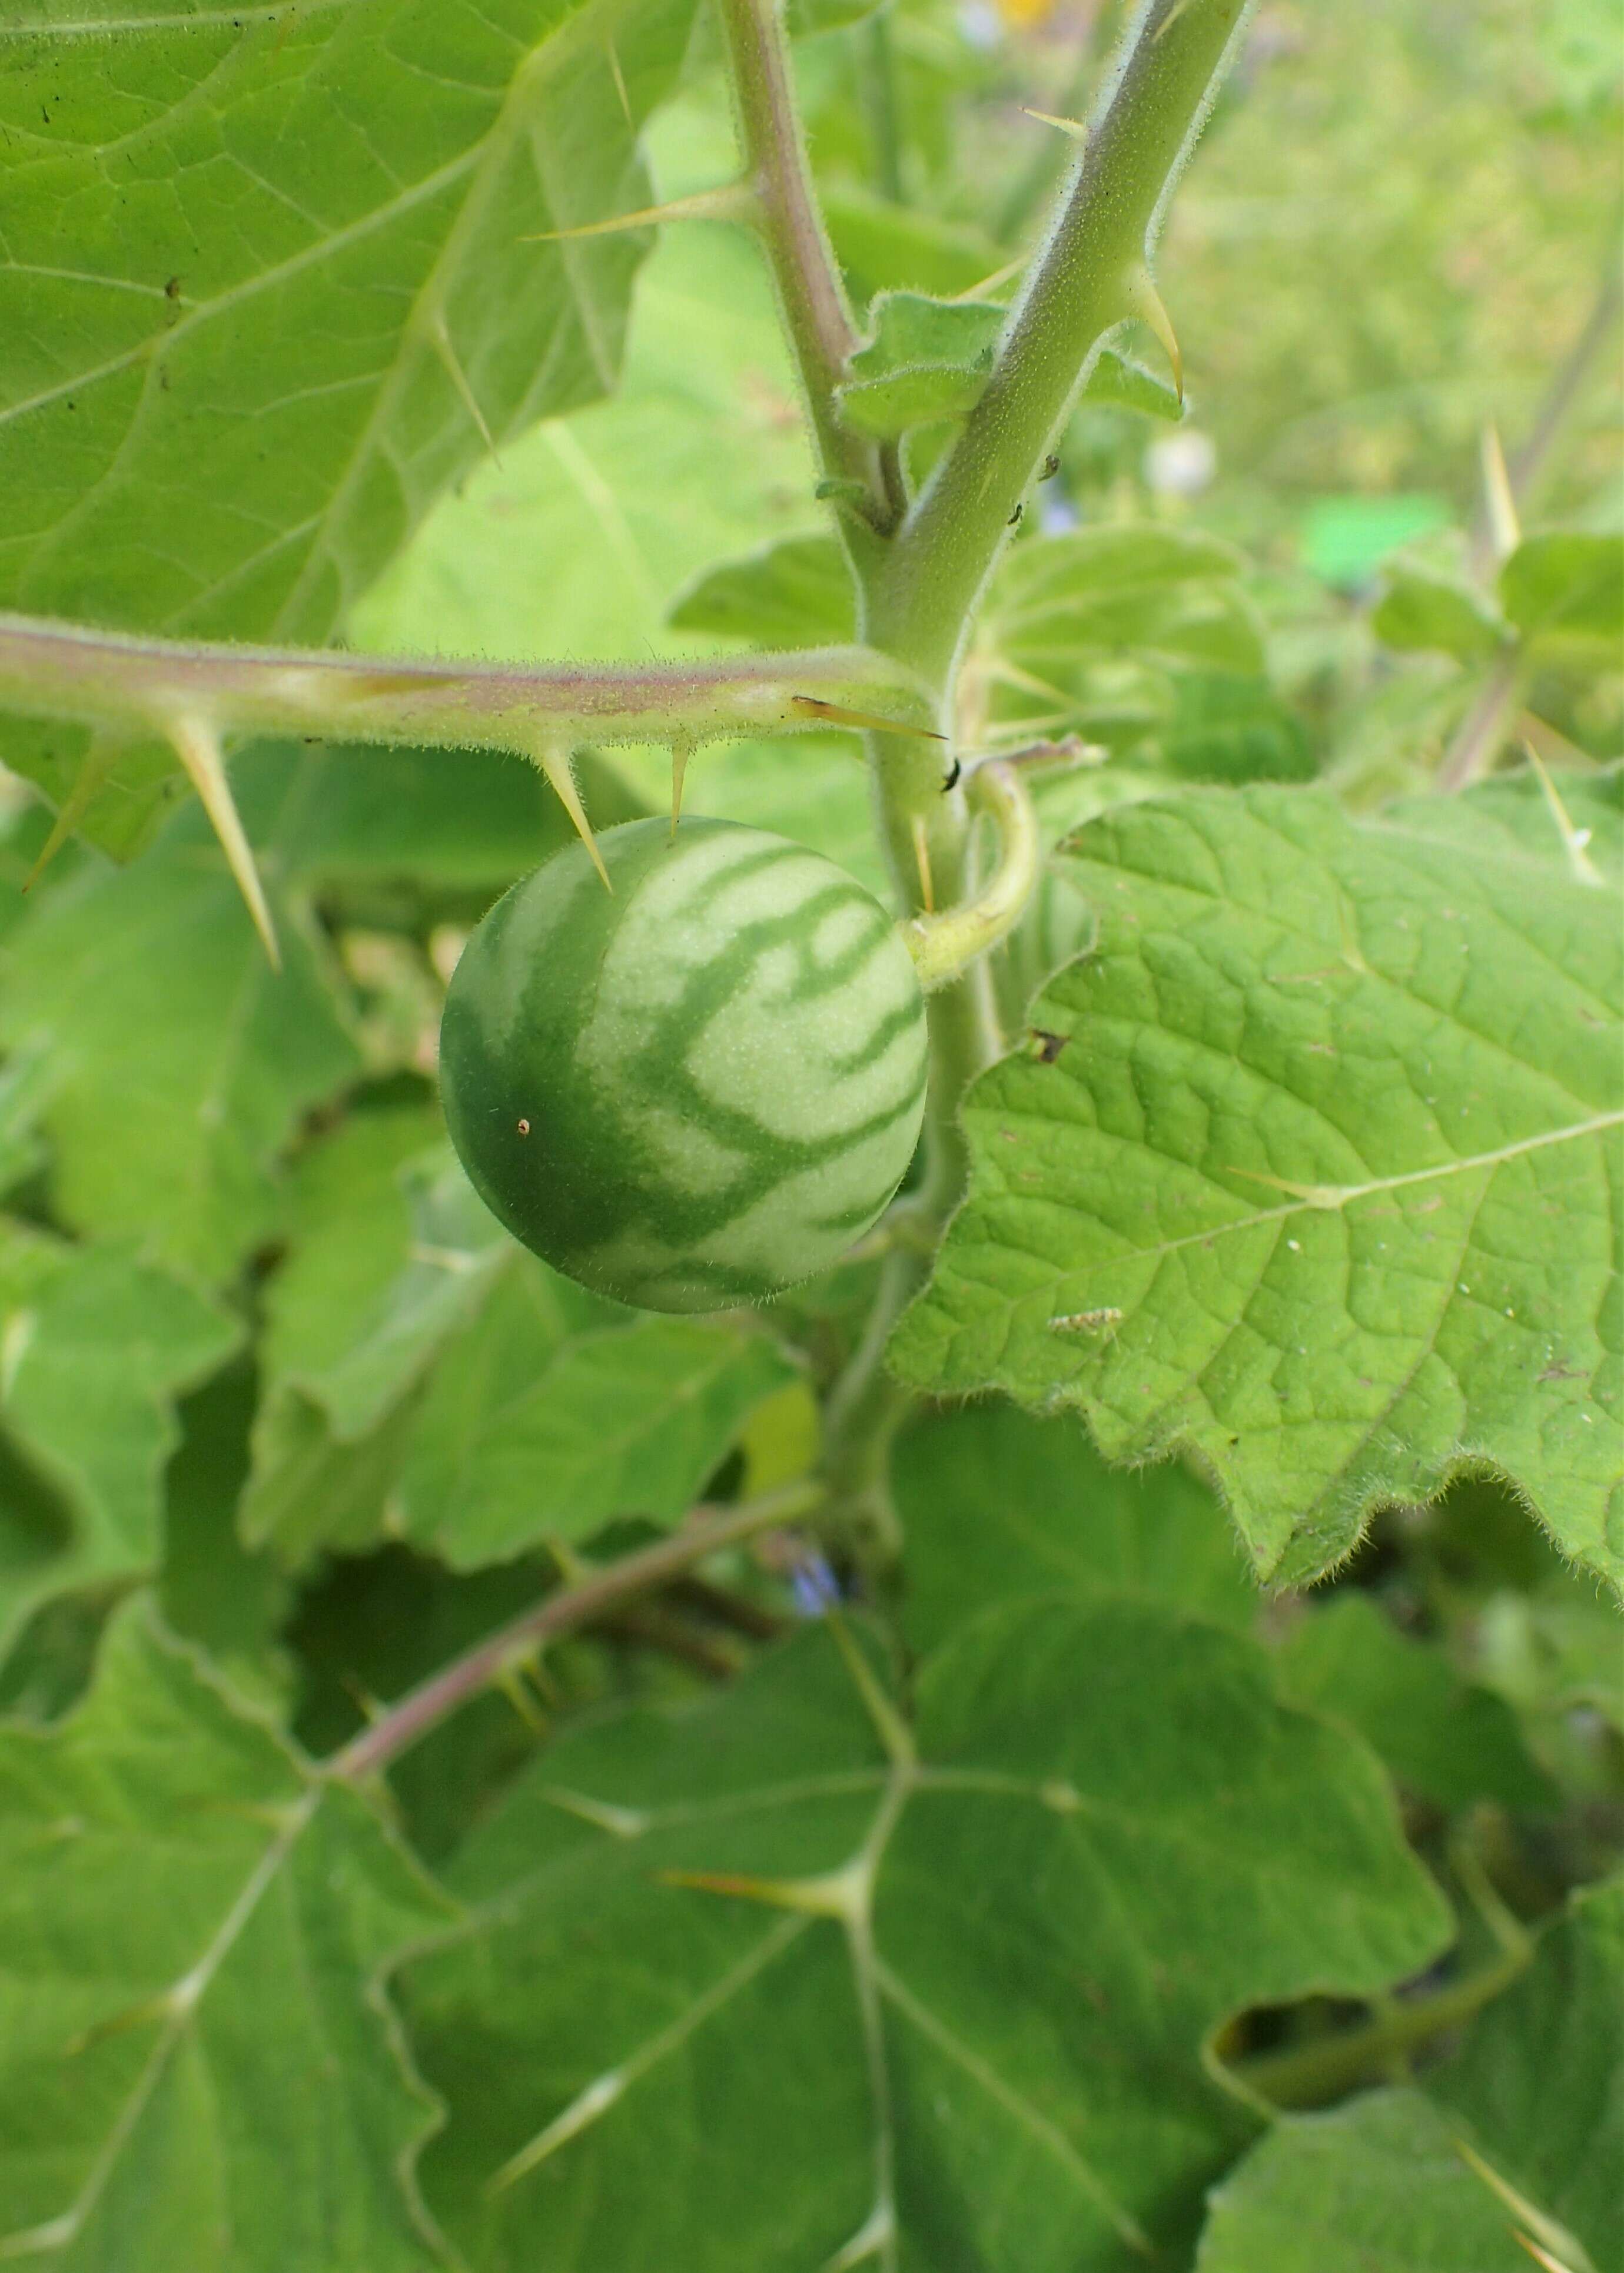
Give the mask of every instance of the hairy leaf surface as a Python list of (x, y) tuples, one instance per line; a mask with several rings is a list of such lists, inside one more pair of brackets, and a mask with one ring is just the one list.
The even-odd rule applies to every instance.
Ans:
[(949, 1232), (932, 1287), (902, 1322), (893, 1348), (904, 1377), (942, 1393), (998, 1385), (1031, 1405), (1081, 1405), (1108, 1458), (1139, 1459), (1188, 1444), (1212, 1467), (1262, 1574), (1307, 1579), (1348, 1551), (1373, 1504), (1435, 1494), (1456, 1473), (1493, 1468), (1529, 1496), (1565, 1552), (1624, 1584), (1618, 1360), (1621, 941), (1610, 895), (1572, 874), (1553, 821), (1530, 797), (1523, 847), (1462, 860), (1449, 821), (1435, 836), (1414, 802), (1393, 822), (1354, 823), (1317, 793), (1259, 791), (1123, 808), (1074, 840), (1074, 870), (1100, 910), (1099, 949), (1054, 981), (1035, 1015), (1060, 1046), (1009, 1058), (977, 1084), (965, 1110), (976, 1159), (971, 1196)]
[(276, 1228), (282, 1198), (277, 1159), (303, 1112), (332, 1096), (359, 1070), (359, 1057), (329, 983), (321, 944), (305, 914), (275, 886), (326, 769), (321, 754), (260, 750), (236, 769), (237, 796), (271, 889), (283, 956), (281, 972), (273, 971), (205, 816), (191, 805), (176, 815), (151, 855), (124, 873), (89, 863), (12, 931), (5, 944), (0, 1039), (35, 1056), (49, 1101), (43, 1116), (56, 1148), (54, 1194), (62, 1214), (79, 1229), (138, 1240), (147, 1253), (206, 1279), (222, 1279)]

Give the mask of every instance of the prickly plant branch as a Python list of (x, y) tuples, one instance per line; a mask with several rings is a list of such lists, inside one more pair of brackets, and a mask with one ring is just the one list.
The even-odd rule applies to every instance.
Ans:
[(369, 657), (326, 652), (179, 643), (0, 613), (0, 709), (89, 724), (98, 735), (38, 865), (41, 866), (79, 821), (128, 740), (156, 735), (168, 741), (205, 806), (273, 962), (277, 956), (271, 919), (223, 769), (221, 742), (236, 732), (284, 733), (352, 742), (506, 750), (526, 756), (545, 774), (590, 849), (592, 838), (573, 777), (573, 751), (585, 743), (670, 741), (683, 758), (701, 740), (841, 726), (935, 737), (920, 723), (926, 707), (906, 671), (890, 661), (849, 646), (662, 667), (574, 670)]
[(720, 1552), (767, 1532), (792, 1525), (818, 1512), (826, 1497), (820, 1485), (804, 1481), (721, 1511), (699, 1510), (667, 1538), (599, 1569), (587, 1571), (406, 1693), (328, 1761), (326, 1773), (338, 1782), (358, 1784), (380, 1773), (463, 1705), (503, 1683), (517, 1669), (534, 1662), (547, 1642), (599, 1621), (681, 1578)]
[(884, 532), (895, 520), (902, 503), (886, 459), (876, 445), (842, 424), (834, 395), (857, 335), (817, 200), (794, 94), (781, 0), (720, 0), (720, 13), (745, 162), (758, 199), (756, 220), (765, 244), (788, 341), (800, 375), (823, 476), (848, 491), (858, 512), (841, 518), (849, 544), (857, 520)]
[(951, 671), (972, 611), (1014, 514), (1079, 390), (1093, 355), (1110, 332), (1134, 316), (1151, 322), (1166, 347), (1172, 335), (1150, 280), (1149, 265), (1161, 218), (1239, 41), (1252, 0), (1141, 0), (1048, 230), (1012, 312), (986, 388), (902, 528), (881, 573), (882, 591), (865, 635), (930, 673)]
[(170, 734), (178, 718), (203, 720), (213, 731), (311, 734), (339, 740), (536, 753), (539, 744), (642, 742), (791, 732), (834, 724), (921, 732), (929, 716), (919, 688), (905, 667), (854, 645), (670, 664), (574, 669), (169, 641), (0, 612), (0, 709), (82, 722), (117, 735)]

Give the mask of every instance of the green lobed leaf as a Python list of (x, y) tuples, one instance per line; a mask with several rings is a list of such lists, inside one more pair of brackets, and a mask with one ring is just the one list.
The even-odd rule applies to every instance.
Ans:
[(1101, 349), (1089, 371), (1081, 401), (1129, 409), (1170, 423), (1180, 423), (1186, 416), (1186, 403), (1175, 387), (1132, 356), (1109, 346)]
[[(1237, 2005), (1334, 1984), (1370, 1988), (1425, 1962), (1448, 1929), (1443, 1906), (1400, 1840), (1389, 1798), (1367, 1755), (1327, 1728), (1279, 1709), (1254, 1647), (1140, 1601), (1016, 1606), (986, 1615), (927, 1663), (917, 1685), (917, 1769), (890, 1766), (824, 1631), (775, 1650), (729, 1694), (685, 1709), (630, 1714), (566, 1739), (539, 1760), (460, 1857), (456, 1881), (471, 1905), (467, 1936), (411, 1966), (405, 1982), (414, 2045), (452, 2111), (423, 2168), (428, 2198), (483, 2273), (671, 2262), (690, 2272), (797, 2273), (893, 2247), (901, 2263), (973, 2264), (985, 2273), (1126, 2269), (1187, 2234), (1200, 2189), (1247, 2135), (1252, 2118), (1209, 2080), (1200, 2053), (1207, 2032)], [(790, 1881), (782, 1905), (748, 1892), (759, 1879)]]
[(165, 1474), (163, 1556), (153, 1592), (160, 1615), (169, 1632), (206, 1651), (211, 1662), (239, 1694), (280, 1707), (287, 1698), (288, 1666), (279, 1639), (293, 1605), (293, 1587), (272, 1557), (250, 1551), (238, 1534), (237, 1510), (250, 1467), (250, 1436), (258, 1385), (252, 1355), (245, 1352), (183, 1401), (176, 1411), (182, 1436)]
[(1483, 662), (1494, 654), (1506, 637), (1505, 626), (1484, 596), (1463, 578), (1453, 577), (1423, 561), (1400, 559), (1385, 571), (1385, 589), (1371, 618), (1372, 630), (1385, 645), (1402, 651), (1440, 651), (1470, 665)]
[(117, 2266), (125, 2273), (285, 2273), (295, 2265), (417, 2273), (444, 2261), (404, 2182), (408, 2158), (433, 2120), (432, 2105), (407, 2069), (378, 1978), (405, 1946), (445, 1926), (451, 1911), (355, 1796), (313, 1776), (262, 1722), (242, 1710), (136, 1604), (115, 1621), (88, 1701), (56, 1729), (0, 1731), (0, 2254), (67, 2273)]
[(1576, 2273), (1603, 2273), (1624, 2260), (1624, 2205), (1616, 2179), (1624, 2164), (1624, 1879), (1579, 1893), (1564, 1915), (1544, 1930), (1529, 1969), (1471, 2021), (1451, 2054), (1425, 2074), (1420, 2089), (1373, 2092), (1322, 2115), (1283, 2119), (1216, 2191), (1196, 2273), (1364, 2273), (1375, 2265), (1399, 2273), (1515, 2273), (1534, 2261)]
[(752, 1408), (796, 1376), (782, 1347), (749, 1318), (701, 1321), (647, 1315), (625, 1324), (581, 1331), (579, 1291), (526, 1257), (505, 1276), (478, 1320), (459, 1338), (438, 1367), (414, 1427), (398, 1490), (401, 1533), (460, 1568), (512, 1556), (549, 1536), (578, 1542), (623, 1514), (671, 1521), (685, 1512), (730, 1448)]
[(1624, 2262), (1624, 2195), (1616, 2180), (1624, 2164), (1624, 1879), (1616, 1878), (1575, 1894), (1564, 1914), (1545, 1928), (1528, 1970), (1476, 2019), (1448, 2058), (1425, 2078), (1428, 2095), (1451, 2116), (1464, 2119), (1497, 2168), (1580, 2240), (1600, 2273)]
[[(473, 1323), (498, 1279), (516, 1264), (517, 1250), (475, 1196), (448, 1147), (438, 1113), (410, 1107), (357, 1114), (303, 1159), (291, 1185), (288, 1211), (289, 1256), (267, 1287), (261, 1363), (264, 1384), (252, 1437), (253, 1464), (239, 1515), (243, 1537), (296, 1565), (318, 1548), (355, 1549), (375, 1540), (406, 1455), (428, 1372), (446, 1343)], [(557, 1320), (596, 1324), (608, 1308), (545, 1274)]]
[[(1385, 810), (1384, 819), (1401, 827), (1415, 822), (1426, 836), (1454, 844), (1466, 862), (1485, 857), (1499, 864), (1526, 867), (1530, 879), (1537, 879), (1557, 862), (1575, 868), (1562, 826), (1538, 776), (1530, 769), (1497, 776), (1475, 787), (1468, 796), (1443, 799), (1434, 795), (1397, 799)], [(1624, 881), (1624, 764), (1587, 772), (1566, 770), (1549, 777), (1590, 873), (1615, 884)]]
[(1501, 600), (1507, 619), (1530, 642), (1556, 649), (1598, 647), (1615, 664), (1624, 634), (1624, 535), (1561, 532), (1526, 538), (1509, 557), (1501, 571)]
[(1106, 1467), (1074, 1417), (1041, 1421), (1001, 1399), (920, 1417), (903, 1434), (894, 1454), (893, 1491), (907, 1539), (905, 1626), (916, 1648), (932, 1648), (984, 1609), (1014, 1599), (1129, 1593), (1245, 1631), (1260, 1602), (1222, 1509), (1209, 1490), (1173, 1464), (1139, 1472)]
[(854, 431), (882, 439), (893, 439), (912, 427), (965, 416), (977, 401), (992, 370), (993, 349), (1008, 314), (1001, 305), (972, 300), (939, 300), (917, 292), (894, 291), (879, 294), (869, 312), (873, 336), (847, 358), (848, 379), (835, 392), (842, 418)]
[(75, 1249), (18, 1224), (0, 1224), (0, 1417), (5, 1458), (0, 1459), (0, 1646), (32, 1606), (64, 1589), (124, 1585), (153, 1569), (161, 1551), (163, 1465), (178, 1441), (174, 1399), (221, 1365), (241, 1338), (238, 1324), (170, 1274), (115, 1249)]
[(1512, 1810), (1555, 1809), (1557, 1790), (1527, 1751), (1514, 1712), (1503, 1698), (1460, 1678), (1439, 1649), (1403, 1635), (1369, 1595), (1343, 1591), (1321, 1606), (1308, 1606), (1285, 1635), (1277, 1654), (1283, 1692), (1294, 1703), (1342, 1718), (1359, 1730), (1406, 1790), (1452, 1810), (1489, 1799)]
[(303, 1113), (339, 1091), (359, 1069), (359, 1057), (329, 982), (321, 943), (298, 904), (276, 889), (285, 850), (296, 842), (326, 769), (321, 754), (258, 748), (236, 768), (236, 791), (273, 898), (282, 955), (281, 971), (273, 971), (205, 816), (194, 805), (176, 814), (149, 857), (123, 873), (89, 864), (13, 929), (3, 948), (0, 1040), (36, 1058), (49, 1099), (42, 1117), (55, 1146), (54, 1202), (77, 1229), (138, 1241), (145, 1253), (205, 1279), (222, 1279), (277, 1228), (281, 1197), (279, 1158)]
[(1074, 868), (1101, 910), (1098, 951), (1054, 980), (1035, 1014), (1059, 1052), (1010, 1057), (977, 1084), (965, 1108), (974, 1160), (971, 1196), (949, 1231), (932, 1285), (899, 1326), (892, 1358), (906, 1380), (943, 1394), (998, 1385), (1031, 1406), (1081, 1405), (1107, 1458), (1139, 1460), (1189, 1445), (1212, 1470), (1263, 1575), (1306, 1579), (1348, 1552), (1373, 1504), (1434, 1495), (1457, 1473), (1494, 1470), (1530, 1497), (1563, 1551), (1620, 1586), (1617, 1259), (1620, 941), (1609, 897), (1540, 850), (1461, 861), (1448, 821), (1435, 837), (1414, 802), (1399, 822), (1354, 822), (1317, 792), (1254, 790), (1121, 808), (1073, 841)]
[(1188, 777), (1299, 776), (1313, 769), (1302, 730), (1268, 685), (1261, 624), (1239, 581), (1244, 561), (1231, 546), (1200, 532), (1153, 524), (1096, 525), (1014, 545), (998, 568), (971, 663), (991, 682), (995, 718), (1003, 732), (1077, 731), (1119, 759), (1157, 761)]
[[(1521, 2244), (1505, 2202), (1466, 2158), (1462, 2132), (1416, 2090), (1395, 2089), (1368, 2094), (1331, 2112), (1283, 2121), (1216, 2190), (1197, 2261), (1197, 2273), (1525, 2273), (1533, 2259)], [(1575, 2263), (1567, 2273), (1590, 2273)]]
[[(760, 253), (747, 231), (698, 226), (664, 229), (639, 281), (621, 382), (614, 396), (516, 440), (440, 503), (360, 611), (356, 634), (366, 645), (528, 659), (544, 653), (584, 661), (692, 654), (707, 644), (668, 629), (664, 614), (683, 583), (724, 557), (815, 525), (814, 468), (796, 409), (797, 390)], [(680, 101), (663, 116), (653, 135), (659, 193), (669, 198), (715, 182), (736, 163), (724, 124), (719, 139)]]
[[(814, 470), (797, 410), (797, 385), (780, 334), (769, 283), (748, 233), (708, 227), (665, 230), (639, 282), (622, 383), (615, 397), (519, 441), (440, 506), (360, 610), (356, 634), (369, 645), (528, 658), (543, 652), (582, 660), (689, 655), (751, 631), (749, 625), (668, 621), (668, 610), (736, 566), (745, 549), (800, 539), (815, 515)], [(851, 736), (702, 746), (688, 766), (685, 808), (790, 834), (879, 884), (867, 789)], [(726, 124), (679, 100), (660, 116), (653, 134), (661, 194), (672, 197), (713, 183), (736, 162)], [(611, 767), (650, 811), (670, 799), (670, 751), (616, 749)]]
[(701, 573), (684, 588), (672, 604), (668, 619), (672, 627), (745, 640), (759, 645), (782, 648), (849, 641), (856, 637), (856, 606), (850, 574), (836, 537), (820, 533), (780, 539)]
[[(615, 384), (632, 277), (648, 239), (635, 233), (557, 244), (536, 238), (650, 203), (636, 134), (681, 65), (692, 24), (687, 0), (499, 0), (482, 9), (434, 0), (377, 0), (366, 8), (137, 11), (96, 1), (70, 16), (35, 0), (0, 32), (0, 147), (9, 260), (0, 277), (0, 485), (9, 506), (0, 545), (0, 604), (174, 634), (325, 641), (427, 510), (488, 448)], [(155, 744), (123, 752), (89, 820), (93, 833), (127, 850), (173, 785), (174, 759)], [(87, 746), (77, 730), (19, 727), (5, 741), (8, 759), (61, 798)]]
[(292, 1182), (287, 1218), (290, 1253), (266, 1288), (261, 1399), (253, 1430), (253, 1467), (238, 1519), (245, 1539), (295, 1565), (319, 1549), (356, 1551), (388, 1531), (412, 1537), (460, 1567), (519, 1553), (547, 1534), (578, 1540), (621, 1513), (669, 1519), (685, 1511), (755, 1404), (793, 1376), (785, 1355), (752, 1320), (693, 1322), (632, 1317), (524, 1255), (489, 1215), (446, 1147), (438, 1114), (405, 1107), (359, 1113), (304, 1157)]
[(240, 1513), (243, 1538), (296, 1564), (317, 1547), (358, 1547), (374, 1535), (409, 1431), (414, 1393), (440, 1346), (471, 1317), (513, 1250), (450, 1156), (437, 1114), (406, 1108), (356, 1115), (300, 1163), (288, 1199), (289, 1256), (268, 1287), (261, 1361), (264, 1386), (253, 1435), (253, 1467)]
[(431, 1110), (402, 1107), (356, 1114), (299, 1162), (289, 1202), (290, 1254), (268, 1291), (260, 1363), (266, 1377), (320, 1404), (339, 1437), (358, 1438), (388, 1410), (435, 1349), (466, 1320), (494, 1272), (513, 1255), (512, 1246), (473, 1193), (445, 1144), (442, 1121)]
[(946, 296), (975, 291), (1007, 263), (1007, 248), (977, 227), (942, 218), (917, 206), (899, 206), (848, 182), (832, 184), (821, 192), (824, 214), (834, 251), (854, 300), (861, 304), (887, 290), (903, 289)]

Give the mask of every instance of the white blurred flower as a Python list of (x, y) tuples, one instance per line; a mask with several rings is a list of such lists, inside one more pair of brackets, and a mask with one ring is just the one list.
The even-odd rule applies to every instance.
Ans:
[(1004, 42), (1005, 28), (998, 9), (991, 0), (964, 0), (957, 14), (958, 28), (967, 45), (983, 54), (994, 50)]
[(1144, 463), (1145, 477), (1150, 489), (1157, 494), (1183, 498), (1195, 497), (1211, 484), (1216, 467), (1216, 448), (1212, 438), (1198, 430), (1187, 428), (1156, 439), (1147, 446)]

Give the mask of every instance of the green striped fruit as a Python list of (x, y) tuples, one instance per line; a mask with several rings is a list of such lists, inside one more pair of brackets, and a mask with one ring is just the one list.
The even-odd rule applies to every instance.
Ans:
[(909, 1166), (923, 1118), (926, 1064), (924, 1006), (910, 958), (887, 912), (864, 888), (822, 857), (776, 836), (711, 819), (632, 821), (598, 837), (612, 896), (579, 844), (559, 853), (502, 898), (473, 933), (450, 986), (441, 1031), (442, 1094), (452, 1138), (475, 1188), (508, 1230), (556, 1268), (589, 1287), (644, 1309), (692, 1312), (767, 1299), (833, 1264), (883, 1211)]

